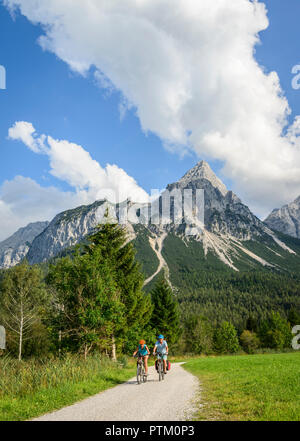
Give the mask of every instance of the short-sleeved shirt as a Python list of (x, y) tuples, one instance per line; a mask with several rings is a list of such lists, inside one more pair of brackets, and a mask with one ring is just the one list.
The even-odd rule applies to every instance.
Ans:
[(157, 353), (158, 352), (162, 354), (166, 354), (167, 352), (167, 343), (164, 339), (162, 343), (162, 345), (158, 340), (155, 345), (157, 349)]
[(139, 345), (138, 350), (139, 355), (146, 356), (144, 355), (148, 355), (148, 349), (147, 345), (144, 345), (144, 348), (141, 347), (141, 345)]

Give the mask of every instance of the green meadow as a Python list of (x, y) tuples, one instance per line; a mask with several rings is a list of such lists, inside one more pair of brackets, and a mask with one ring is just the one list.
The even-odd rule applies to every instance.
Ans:
[(199, 396), (199, 410), (195, 420), (219, 420), (282, 421), (300, 421), (300, 351), (292, 353), (251, 355), (245, 356), (234, 356), (206, 357), (190, 360), (184, 365), (186, 369), (199, 378), (201, 385), (201, 396)]

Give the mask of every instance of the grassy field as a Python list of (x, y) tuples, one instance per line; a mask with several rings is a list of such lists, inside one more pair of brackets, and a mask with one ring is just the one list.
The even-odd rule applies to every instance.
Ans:
[(300, 421), (300, 352), (284, 354), (269, 354), (242, 356), (205, 357), (189, 361), (185, 366), (187, 370), (199, 377), (202, 389), (200, 409), (197, 416), (198, 420), (227, 420), (282, 421)]
[(113, 363), (106, 359), (100, 360), (98, 356), (90, 357), (86, 362), (80, 357), (70, 356), (60, 360), (56, 359), (44, 362), (31, 360), (20, 363), (7, 358), (0, 358), (0, 421), (14, 421), (27, 420), (51, 411), (56, 410), (121, 383), (134, 376), (135, 366), (132, 361), (128, 366)]

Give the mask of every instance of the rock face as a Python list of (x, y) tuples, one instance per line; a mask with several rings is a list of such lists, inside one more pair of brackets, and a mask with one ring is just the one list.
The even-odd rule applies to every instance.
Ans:
[(274, 209), (270, 215), (265, 219), (265, 223), (272, 229), (283, 233), (291, 236), (300, 239), (300, 195), (295, 201), (291, 203), (286, 205), (279, 209)]
[[(108, 211), (109, 219), (119, 220), (124, 219), (123, 214), (129, 212), (126, 223), (126, 227), (129, 234), (128, 240), (135, 240), (139, 255), (143, 255), (148, 263), (156, 259), (167, 275), (169, 274), (168, 261), (164, 253), (171, 242), (184, 244), (183, 254), (188, 253), (187, 258), (199, 259), (201, 255), (210, 259), (212, 255), (216, 266), (220, 265), (227, 266), (236, 271), (243, 269), (252, 269), (257, 266), (261, 266), (280, 269), (285, 261), (287, 266), (298, 266), (298, 248), (293, 249), (277, 237), (276, 233), (254, 215), (246, 205), (218, 179), (206, 162), (201, 161), (176, 182), (168, 185), (166, 191), (152, 204), (136, 204), (128, 200), (119, 206), (103, 201), (97, 201), (90, 205), (63, 212), (55, 217), (50, 224), (43, 228), (28, 243), (18, 242), (15, 248), (11, 247), (4, 267), (8, 267), (16, 263), (25, 255), (31, 264), (43, 262), (60, 255), (66, 248), (72, 247), (86, 238), (104, 218), (104, 214)], [(181, 212), (175, 204), (182, 199), (181, 195), (174, 203), (175, 194), (184, 194), (185, 189), (191, 194), (190, 211), (185, 206)], [(203, 197), (203, 216), (201, 221), (193, 212), (198, 209), (195, 203), (197, 190), (201, 190)], [(154, 272), (147, 274), (149, 280), (153, 279)], [(165, 202), (168, 210), (163, 210)], [(17, 253), (17, 258), (12, 257)]]
[(37, 222), (29, 224), (27, 227), (20, 229), (10, 237), (4, 241), (0, 242), (0, 268), (8, 268), (18, 264), (27, 254), (34, 239), (48, 226), (49, 222)]
[(192, 182), (201, 182), (204, 180), (209, 181), (214, 188), (219, 190), (219, 191), (224, 197), (229, 192), (224, 184), (214, 173), (207, 162), (201, 160), (197, 165), (188, 171), (179, 181), (180, 186), (184, 188)]
[(66, 211), (57, 215), (42, 233), (34, 239), (27, 255), (28, 262), (32, 264), (46, 261), (51, 258), (56, 256), (66, 248), (73, 246), (80, 242), (84, 237), (93, 231), (103, 216), (103, 211), (101, 208), (105, 201), (100, 201), (88, 206), (82, 206), (72, 210)]
[[(106, 211), (108, 211), (109, 216), (109, 220), (113, 220), (117, 222), (116, 211), (115, 205), (103, 200), (87, 206), (82, 206), (75, 209), (66, 211), (56, 216), (42, 233), (34, 239), (26, 257), (30, 264), (44, 262), (59, 255), (65, 249), (71, 247), (79, 243), (88, 235), (95, 231), (96, 226), (103, 221)], [(128, 231), (130, 240), (134, 238), (134, 232), (130, 225), (128, 225)]]
[(211, 169), (208, 163), (201, 161), (177, 182), (168, 185), (167, 190), (171, 191), (175, 189), (185, 190), (190, 189), (194, 192), (198, 189), (204, 189), (204, 223), (205, 229), (213, 233), (232, 236), (238, 239), (244, 240), (248, 240), (265, 232), (265, 226), (233, 192), (227, 190), (225, 185), (219, 180)]

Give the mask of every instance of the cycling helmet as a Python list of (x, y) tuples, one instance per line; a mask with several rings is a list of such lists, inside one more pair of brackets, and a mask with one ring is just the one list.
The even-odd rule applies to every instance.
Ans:
[(139, 343), (141, 345), (145, 344), (146, 343), (145, 340), (140, 340)]
[(158, 339), (164, 339), (164, 337), (161, 333), (158, 337)]

